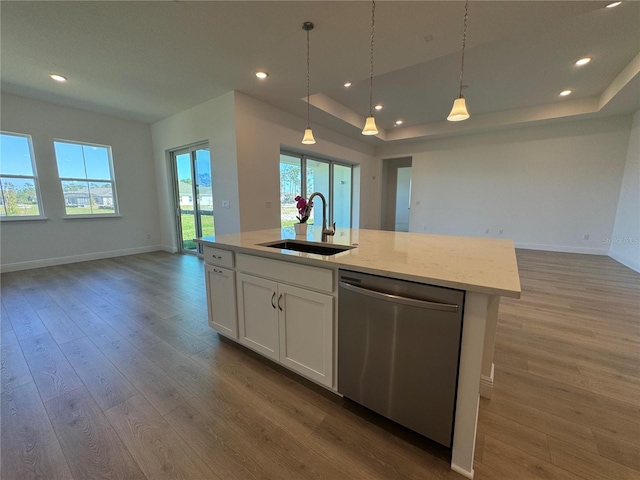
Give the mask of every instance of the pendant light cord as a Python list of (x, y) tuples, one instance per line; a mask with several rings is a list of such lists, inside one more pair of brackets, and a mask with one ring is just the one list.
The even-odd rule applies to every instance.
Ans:
[(468, 8), (468, 0), (466, 0), (465, 7), (464, 23), (463, 34), (462, 46), (461, 65), (460, 79), (459, 92), (459, 98), (463, 98), (462, 92), (463, 84), (464, 61), (465, 55), (466, 40), (467, 30)]
[(307, 37), (307, 129), (311, 128), (310, 127), (310, 107), (309, 103), (310, 97), (310, 43), (309, 37), (310, 33), (310, 29), (306, 29)]
[(373, 79), (374, 65), (373, 61), (374, 43), (374, 37), (375, 29), (374, 31), (375, 23), (375, 0), (372, 0), (371, 30), (370, 53), (370, 93), (369, 97), (370, 103), (370, 112), (369, 116), (372, 117), (373, 115), (372, 94), (373, 88)]

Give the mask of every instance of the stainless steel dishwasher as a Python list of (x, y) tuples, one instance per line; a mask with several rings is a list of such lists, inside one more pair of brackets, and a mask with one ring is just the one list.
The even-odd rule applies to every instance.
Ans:
[(338, 391), (346, 397), (449, 448), (452, 443), (461, 337), (464, 291), (427, 285), (340, 269), (338, 303)]

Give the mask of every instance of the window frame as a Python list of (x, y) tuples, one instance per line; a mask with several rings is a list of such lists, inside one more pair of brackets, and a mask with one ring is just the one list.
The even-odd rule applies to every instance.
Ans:
[[(334, 221), (333, 203), (334, 201), (334, 165), (339, 165), (351, 169), (350, 201), (349, 228), (352, 228), (353, 222), (353, 205), (354, 183), (354, 164), (347, 161), (330, 159), (316, 154), (307, 154), (285, 149), (281, 149), (279, 154), (297, 158), (300, 158), (301, 178), (301, 191), (300, 195), (307, 200), (311, 192), (307, 192), (307, 167), (306, 162), (309, 160), (322, 163), (329, 164), (329, 177), (328, 181), (329, 189), (329, 198), (327, 198), (327, 210), (328, 216), (327, 221), (327, 225), (332, 225)], [(280, 159), (279, 161), (279, 169), (280, 167)]]
[(8, 174), (3, 174), (0, 167), (0, 179), (13, 178), (23, 180), (33, 179), (39, 213), (38, 215), (9, 215), (4, 202), (4, 192), (0, 184), (0, 194), (3, 198), (4, 215), (0, 215), (0, 222), (31, 221), (46, 220), (42, 199), (38, 177), (36, 161), (32, 138), (31, 134), (26, 134), (15, 132), (0, 130), (0, 135), (4, 135), (20, 137), (25, 137), (28, 143), (32, 172), (32, 176)]
[[(53, 140), (54, 154), (58, 179), (62, 195), (62, 202), (64, 210), (64, 219), (75, 219), (106, 218), (121, 217), (120, 213), (116, 187), (116, 182), (113, 161), (112, 148), (110, 145), (55, 138)], [(83, 153), (83, 163), (85, 171), (85, 178), (61, 177), (56, 150), (55, 146), (56, 142), (77, 145), (84, 147), (99, 147), (107, 149), (109, 165), (110, 180), (98, 179), (91, 179), (86, 176), (86, 160)], [(110, 183), (112, 192), (114, 213), (95, 213), (71, 214), (67, 213), (67, 205), (63, 186), (63, 182), (86, 182), (87, 184), (94, 183)]]

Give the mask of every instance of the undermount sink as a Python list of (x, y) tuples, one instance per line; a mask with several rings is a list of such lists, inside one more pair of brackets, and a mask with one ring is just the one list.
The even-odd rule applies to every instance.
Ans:
[(355, 248), (352, 246), (318, 243), (319, 242), (310, 242), (295, 240), (279, 240), (277, 241), (264, 243), (259, 245), (273, 248), (290, 250), (321, 255), (328, 256), (343, 252)]

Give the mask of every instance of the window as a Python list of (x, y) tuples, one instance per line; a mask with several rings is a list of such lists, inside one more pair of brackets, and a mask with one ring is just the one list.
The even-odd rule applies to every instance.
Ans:
[(60, 180), (64, 197), (66, 215), (117, 215), (118, 211), (111, 155), (111, 148), (108, 146), (76, 143), (64, 141), (54, 141), (55, 152)]
[(0, 218), (4, 219), (27, 218), (43, 218), (42, 208), (40, 202), (39, 189), (31, 139), (29, 135), (1, 132), (0, 140)]
[[(327, 200), (327, 225), (335, 222), (337, 227), (350, 228), (352, 213), (352, 166), (318, 158), (300, 154), (281, 152), (280, 157), (280, 188), (281, 210), (281, 228), (293, 231), (293, 224), (297, 222), (297, 214), (295, 197), (299, 195), (308, 199), (313, 192), (321, 192)], [(322, 213), (321, 201), (316, 199), (308, 223), (314, 225), (316, 217), (321, 223)]]

